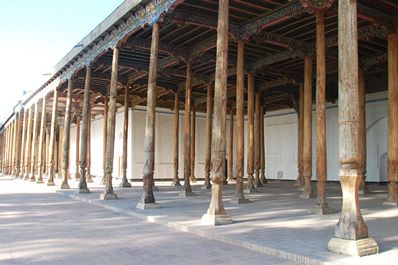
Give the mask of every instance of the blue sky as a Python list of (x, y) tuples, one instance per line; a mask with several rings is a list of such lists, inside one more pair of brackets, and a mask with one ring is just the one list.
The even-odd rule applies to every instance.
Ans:
[(34, 90), (44, 83), (48, 76), (42, 75), (51, 72), (52, 68), (68, 51), (124, 1), (122, 0), (0, 0), (0, 89), (1, 93), (0, 102), (0, 124), (6, 113), (10, 111), (22, 94), (23, 90), (29, 91)]

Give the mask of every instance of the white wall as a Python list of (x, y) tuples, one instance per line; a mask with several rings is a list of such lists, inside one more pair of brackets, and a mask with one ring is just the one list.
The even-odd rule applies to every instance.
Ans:
[[(266, 113), (265, 126), (266, 176), (270, 179), (285, 179), (294, 180), (297, 176), (297, 116), (293, 110)], [(366, 111), (367, 115), (367, 181), (386, 181), (386, 165), (387, 109), (386, 92), (367, 95)], [(156, 117), (155, 152), (155, 179), (171, 179), (173, 175), (174, 115), (170, 110), (158, 110)], [(128, 166), (127, 173), (129, 178), (142, 179), (143, 164), (145, 123), (146, 113), (145, 109), (129, 110)], [(338, 110), (336, 105), (328, 105), (326, 114), (327, 130), (327, 156), (328, 180), (338, 181)], [(98, 117), (92, 121), (91, 170), (93, 175), (103, 176), (102, 162), (103, 158), (103, 117)], [(196, 159), (195, 174), (197, 178), (204, 178), (205, 149), (206, 145), (206, 122), (204, 114), (198, 114), (196, 122)], [(123, 136), (123, 110), (121, 109), (117, 112), (115, 134), (114, 177), (120, 177), (120, 171), (119, 160), (122, 156)], [(183, 179), (183, 158), (184, 146), (183, 135), (184, 113), (180, 111), (179, 150), (179, 178)], [(75, 151), (76, 129), (74, 125), (71, 129), (71, 136), (70, 170), (73, 175), (75, 171)], [(313, 177), (315, 181), (316, 149), (315, 143), (316, 131), (316, 114), (313, 110)], [(245, 174), (247, 169), (247, 120), (245, 120)], [(227, 156), (228, 158), (229, 126), (229, 120), (227, 120)], [(234, 174), (236, 173), (235, 164), (235, 145), (234, 148)], [(236, 141), (236, 128), (234, 123), (234, 141)]]

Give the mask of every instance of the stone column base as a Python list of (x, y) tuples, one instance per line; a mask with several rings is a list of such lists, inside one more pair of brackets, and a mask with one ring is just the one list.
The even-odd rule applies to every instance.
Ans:
[(105, 192), (101, 194), (100, 197), (101, 200), (114, 200), (118, 199), (117, 195), (118, 194)]
[(172, 182), (171, 186), (178, 187), (182, 186), (181, 185), (180, 181), (178, 180), (179, 181), (176, 180)]
[(201, 219), (201, 224), (204, 225), (209, 225), (214, 226), (221, 225), (232, 224), (232, 217), (228, 215), (224, 214), (220, 215), (216, 215), (210, 214), (206, 213), (208, 214), (204, 214)]
[(55, 183), (50, 181), (51, 182), (47, 182), (47, 186), (55, 186)]
[(197, 196), (197, 194), (191, 191), (187, 191), (183, 190), (179, 193), (179, 197), (188, 197)]
[(78, 194), (86, 194), (90, 193), (90, 190), (87, 188), (78, 188), (77, 191)]
[(119, 184), (119, 188), (131, 188), (132, 186), (130, 182), (122, 182)]
[(160, 207), (158, 203), (145, 203), (139, 202), (136, 207), (138, 209), (144, 210), (147, 209), (159, 209)]
[(323, 215), (335, 213), (339, 212), (335, 209), (330, 207), (326, 204), (322, 205), (316, 205), (308, 210), (308, 213), (311, 214)]
[(71, 187), (67, 184), (69, 183), (62, 183), (61, 188), (62, 189), (68, 189)]
[(358, 240), (351, 240), (333, 237), (328, 244), (328, 249), (333, 252), (346, 255), (353, 256), (359, 256), (359, 257), (368, 255), (377, 254), (379, 249), (377, 244), (375, 240), (371, 238), (367, 238)]
[(390, 206), (397, 207), (398, 206), (398, 202), (394, 201), (384, 201), (383, 204), (385, 206)]
[(44, 183), (43, 179), (37, 179), (36, 183), (39, 184), (43, 184)]
[(230, 203), (238, 204), (251, 203), (251, 201), (250, 200), (245, 198), (243, 194), (239, 195), (236, 195), (232, 200), (231, 198)]

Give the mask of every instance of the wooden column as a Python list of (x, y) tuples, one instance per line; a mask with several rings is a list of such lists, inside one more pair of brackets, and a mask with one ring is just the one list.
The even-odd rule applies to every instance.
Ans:
[(94, 182), (91, 174), (91, 127), (92, 120), (91, 111), (91, 104), (89, 101), (88, 110), (88, 129), (87, 144), (86, 163), (86, 179), (87, 183), (92, 183)]
[(122, 178), (122, 182), (120, 183), (120, 187), (124, 188), (128, 188), (132, 186), (130, 182), (128, 182), (127, 175), (127, 158), (128, 152), (127, 154), (128, 140), (128, 126), (129, 118), (128, 120), (129, 114), (129, 91), (128, 86), (125, 86), (124, 105), (124, 117), (123, 138), (123, 161), (122, 174), (123, 174)]
[(28, 110), (25, 110), (24, 112), (23, 119), (22, 132), (21, 145), (20, 160), (20, 164), (19, 177), (22, 178), (23, 178), (25, 170), (24, 163), (25, 165), (25, 150), (26, 138), (27, 132), (26, 134), (28, 119)]
[(175, 187), (181, 186), (178, 175), (179, 163), (179, 90), (177, 90), (174, 96), (174, 161), (174, 175), (173, 179), (172, 186), (177, 186)]
[(187, 67), (186, 83), (185, 104), (184, 128), (184, 183), (182, 193), (181, 191), (180, 196), (186, 197), (187, 196), (192, 196), (197, 195), (191, 191), (192, 189), (190, 184), (191, 168), (191, 127), (191, 114), (190, 116), (191, 108), (191, 91), (192, 69), (192, 62), (188, 62)]
[(212, 190), (212, 196), (210, 204), (206, 214), (202, 218), (202, 223), (209, 225), (219, 225), (232, 223), (232, 218), (228, 215), (227, 215), (223, 205), (222, 196), (222, 183), (225, 178), (226, 138), (226, 118), (227, 96), (228, 59), (228, 35), (229, 13), (229, 0), (219, 0), (218, 22), (217, 33), (217, 47), (216, 60), (215, 83), (214, 110), (213, 132), (212, 139), (212, 174), (211, 174), (213, 183)]
[(232, 108), (231, 107), (230, 114), (229, 133), (229, 144), (228, 163), (228, 181), (234, 181), (233, 166), (233, 154), (234, 130), (234, 112)]
[(196, 182), (195, 171), (196, 151), (196, 109), (193, 100), (192, 101), (192, 108), (191, 129), (191, 172), (190, 181), (194, 182), (192, 183)]
[(211, 146), (212, 118), (212, 104), (213, 98), (212, 93), (212, 85), (208, 83), (207, 88), (207, 95), (206, 116), (206, 148), (205, 155), (206, 153), (205, 162), (205, 180), (204, 184), (203, 189), (211, 189), (210, 177), (211, 163)]
[(256, 93), (255, 98), (255, 150), (255, 185), (257, 188), (263, 186), (260, 180), (260, 169), (261, 143), (260, 135), (261, 129), (261, 97), (259, 93)]
[(255, 191), (254, 180), (254, 157), (255, 153), (254, 140), (254, 76), (251, 72), (248, 75), (248, 115), (248, 128), (249, 126), (248, 133), (248, 159), (247, 168), (248, 180), (247, 193), (252, 193)]
[(64, 118), (63, 118), (59, 120), (58, 129), (59, 133), (58, 140), (58, 152), (57, 156), (58, 176), (60, 178), (62, 178), (62, 166), (63, 148), (64, 130)]
[(236, 103), (236, 192), (235, 196), (230, 202), (237, 203), (246, 203), (251, 202), (245, 198), (243, 191), (244, 162), (244, 97), (244, 84), (245, 80), (244, 65), (244, 43), (242, 40), (238, 40), (237, 64)]
[(398, 205), (398, 33), (392, 33), (388, 35), (388, 141), (388, 150), (387, 154), (388, 158), (388, 196), (385, 204), (388, 204), (396, 206)]
[(265, 130), (264, 125), (265, 107), (263, 106), (261, 106), (261, 110), (260, 127), (260, 152), (260, 180), (263, 185), (267, 184), (267, 180), (265, 176)]
[(316, 131), (317, 129), (316, 138), (316, 148), (317, 152), (316, 161), (317, 187), (317, 193), (316, 204), (310, 211), (313, 213), (322, 215), (336, 212), (335, 210), (329, 207), (326, 201), (326, 192), (327, 170), (327, 157), (326, 134), (326, 65), (324, 25), (324, 15), (323, 11), (316, 11), (316, 30), (317, 34), (316, 43), (316, 58), (317, 62), (316, 66), (317, 70), (316, 87)]
[(108, 113), (108, 99), (107, 95), (104, 95), (104, 115), (103, 113), (104, 118), (103, 137), (103, 167), (104, 175), (101, 181), (101, 182), (104, 186), (105, 182), (105, 172), (106, 158), (106, 154), (107, 136), (107, 131)]
[(29, 114), (27, 124), (27, 130), (25, 154), (24, 165), (25, 165), (24, 180), (29, 180), (29, 175), (31, 163), (30, 164), (31, 156), (30, 158), (32, 143), (31, 144), (32, 134), (32, 130), (33, 112), (32, 107), (30, 107), (29, 110)]
[(359, 77), (358, 75), (359, 81), (358, 93), (359, 107), (359, 129), (358, 133), (359, 145), (360, 160), (359, 165), (360, 173), (362, 177), (361, 183), (359, 189), (359, 194), (363, 195), (368, 192), (365, 181), (366, 177), (366, 170), (367, 166), (366, 159), (366, 105), (365, 78), (363, 70), (359, 68)]
[(80, 114), (81, 116), (80, 110), (78, 107), (75, 109), (76, 119), (76, 141), (75, 139), (76, 144), (76, 148), (75, 153), (76, 151), (75, 160), (76, 167), (75, 172), (75, 180), (79, 180), (80, 178), (79, 168), (80, 166), (80, 150), (79, 152), (80, 146), (80, 123), (81, 119)]
[(43, 159), (44, 142), (45, 138), (45, 134), (46, 116), (46, 104), (47, 100), (45, 95), (42, 100), (42, 111), (40, 127), (40, 132), (38, 150), (38, 156), (37, 179), (37, 183), (44, 183), (43, 178), (43, 170), (45, 166), (45, 162)]
[(115, 128), (116, 118), (116, 105), (117, 93), (118, 71), (119, 49), (117, 47), (113, 49), (112, 71), (110, 87), (109, 106), (107, 126), (106, 150), (105, 171), (104, 180), (105, 178), (105, 190), (101, 195), (101, 199), (105, 200), (112, 199), (117, 199), (117, 196), (114, 192), (112, 184), (113, 163), (114, 155)]
[(78, 185), (77, 192), (80, 193), (88, 193), (90, 192), (87, 185), (86, 177), (87, 169), (86, 171), (87, 161), (87, 154), (89, 123), (89, 118), (90, 120), (89, 114), (90, 110), (89, 105), (90, 90), (91, 86), (91, 81), (92, 71), (90, 66), (86, 66), (86, 70), (85, 85), (83, 101), (82, 125), (81, 135), (79, 135), (80, 139), (80, 163), (81, 164), (77, 165), (76, 172), (78, 172), (79, 170), (78, 166), (80, 166), (80, 180)]
[(304, 198), (308, 199), (313, 197), (313, 193), (311, 185), (312, 169), (312, 65), (310, 57), (305, 57), (304, 60), (304, 128), (303, 132), (304, 136), (303, 143), (303, 168), (304, 184), (304, 188), (302, 194), (300, 194), (300, 198)]
[(55, 156), (56, 148), (55, 150), (56, 132), (57, 111), (58, 101), (58, 89), (55, 89), (53, 95), (52, 115), (51, 117), (50, 138), (49, 145), (48, 166), (48, 177), (47, 186), (53, 186), (55, 185), (54, 181), (55, 167)]
[(297, 157), (298, 175), (296, 180), (296, 184), (299, 188), (303, 188), (304, 186), (303, 165), (303, 153), (304, 123), (304, 87), (302, 83), (300, 83), (299, 88), (299, 110), (297, 114), (298, 114), (298, 148), (297, 153), (298, 151)]
[(17, 176), (18, 160), (18, 152), (19, 140), (20, 122), (19, 123), (20, 117), (20, 113), (16, 113), (15, 118), (15, 122), (14, 128), (15, 126), (14, 132), (13, 151), (13, 160), (12, 175), (16, 177)]
[(14, 148), (15, 130), (16, 132), (15, 128), (16, 126), (15, 119), (11, 124), (10, 138), (9, 153), (9, 175), (13, 175), (13, 170), (14, 162), (13, 158), (14, 152)]
[(62, 182), (61, 189), (69, 189), (68, 179), (69, 167), (69, 157), (70, 135), (71, 118), (72, 98), (73, 82), (70, 78), (68, 81), (67, 97), (65, 113), (63, 138), (62, 147)]
[(340, 219), (335, 228), (335, 237), (330, 240), (328, 246), (329, 250), (339, 253), (356, 256), (370, 255), (378, 252), (378, 247), (376, 242), (372, 239), (368, 237), (368, 230), (360, 211), (358, 196), (358, 190), (361, 180), (358, 168), (359, 156), (358, 141), (359, 119), (358, 82), (358, 62), (357, 17), (357, 4), (355, 0), (338, 0), (338, 12), (339, 16), (338, 25), (339, 71), (339, 106), (339, 155), (340, 169), (339, 173), (343, 196), (343, 201)]
[(32, 182), (36, 181), (37, 165), (37, 151), (36, 153), (38, 139), (37, 134), (38, 128), (37, 128), (39, 116), (38, 109), (38, 102), (36, 102), (35, 105), (34, 119), (33, 123), (32, 132), (32, 143), (31, 152), (31, 164), (30, 181)]
[(154, 23), (152, 30), (152, 35), (150, 59), (147, 94), (147, 104), (146, 121), (144, 145), (144, 159), (143, 180), (144, 184), (143, 191), (140, 202), (137, 204), (137, 208), (141, 209), (152, 208), (159, 208), (159, 205), (155, 203), (155, 198), (153, 192), (153, 183), (155, 151), (155, 139), (156, 97), (156, 87), (158, 58), (159, 40), (159, 23)]

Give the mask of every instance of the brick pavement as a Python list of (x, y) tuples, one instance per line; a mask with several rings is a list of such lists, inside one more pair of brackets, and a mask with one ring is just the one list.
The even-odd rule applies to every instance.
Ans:
[(135, 217), (116, 213), (98, 206), (71, 199), (54, 193), (55, 189), (33, 183), (9, 180), (0, 177), (0, 264), (5, 265), (89, 265), (93, 264), (110, 265), (167, 264), (276, 264), (292, 265), (296, 264), (269, 255), (183, 232), (163, 226), (145, 221)]

